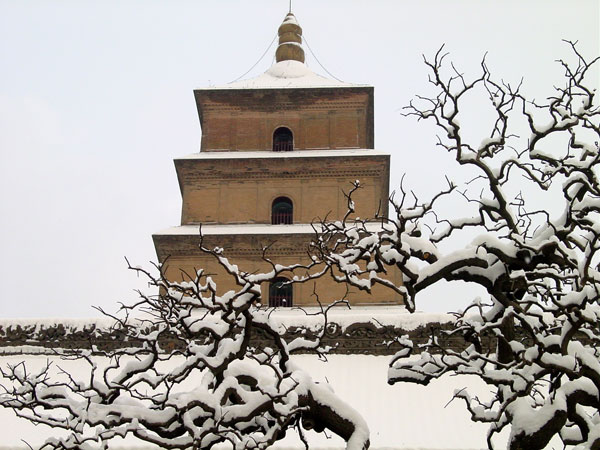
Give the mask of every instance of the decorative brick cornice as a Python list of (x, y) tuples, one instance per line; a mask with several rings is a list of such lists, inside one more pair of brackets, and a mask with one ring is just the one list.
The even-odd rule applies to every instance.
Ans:
[[(28, 325), (0, 326), (0, 354), (19, 354), (38, 353), (53, 354), (57, 349), (84, 350), (102, 352), (125, 348), (141, 347), (141, 340), (128, 339), (122, 331), (102, 328), (92, 324), (82, 327), (73, 327), (58, 324), (50, 326)], [(433, 322), (413, 330), (408, 330), (392, 326), (381, 327), (369, 322), (353, 324), (345, 328), (335, 323), (330, 323), (326, 330), (322, 344), (331, 348), (331, 354), (351, 354), (392, 355), (401, 348), (395, 339), (406, 334), (411, 338), (417, 348), (419, 344), (424, 344), (431, 338), (432, 334), (436, 334), (442, 347), (457, 350), (463, 350), (467, 345), (461, 336), (454, 335), (448, 336), (442, 331), (451, 329), (452, 323), (441, 324)], [(309, 339), (315, 335), (306, 328), (290, 326), (284, 336), (289, 341), (297, 337), (303, 336)], [(268, 336), (257, 329), (252, 338), (252, 345), (261, 348), (272, 345)], [(174, 337), (166, 337), (159, 342), (166, 351), (182, 347), (182, 343)], [(485, 348), (493, 349), (496, 341), (490, 336), (483, 344)]]
[(380, 179), (388, 176), (388, 169), (389, 155), (358, 155), (341, 157), (334, 154), (326, 157), (307, 156), (300, 158), (276, 158), (272, 159), (260, 158), (199, 159), (176, 159), (175, 163), (180, 183), (199, 182), (210, 179), (215, 180), (269, 179), (273, 178), (290, 179), (340, 178), (352, 180), (357, 179), (375, 178)]
[(297, 179), (334, 178), (357, 179), (361, 179), (373, 177), (380, 177), (384, 170), (330, 170), (314, 171), (300, 170), (275, 172), (275, 171), (268, 172), (252, 171), (250, 170), (244, 173), (225, 173), (219, 172), (196, 174), (186, 174), (186, 181), (199, 181), (209, 179), (237, 180), (238, 179), (271, 179), (276, 176), (288, 179), (292, 178)]
[[(224, 249), (224, 253), (228, 258), (251, 257), (258, 258), (262, 257), (264, 247), (270, 245), (268, 252), (268, 257), (292, 256), (301, 258), (306, 257), (309, 244), (313, 238), (313, 234), (287, 234), (283, 235), (247, 234), (239, 235), (204, 235), (203, 240), (204, 247), (211, 248), (217, 246)], [(163, 260), (168, 256), (172, 257), (181, 256), (210, 259), (214, 258), (199, 249), (200, 235), (176, 234), (174, 235), (153, 235), (159, 259)], [(169, 254), (162, 254), (168, 248)]]
[(236, 105), (216, 103), (208, 103), (204, 104), (203, 109), (204, 114), (217, 114), (221, 113), (225, 115), (235, 114), (249, 109), (269, 113), (285, 111), (303, 111), (307, 112), (329, 110), (355, 110), (364, 108), (364, 101), (346, 101), (324, 102), (305, 104), (300, 104), (292, 102), (278, 102), (266, 104), (262, 101), (258, 100), (253, 102), (249, 101), (244, 102), (243, 105)]

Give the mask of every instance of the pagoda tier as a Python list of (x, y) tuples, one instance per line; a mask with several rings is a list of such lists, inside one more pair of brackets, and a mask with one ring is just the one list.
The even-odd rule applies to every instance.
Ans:
[[(198, 89), (194, 91), (202, 130), (201, 151), (236, 151), (273, 150), (273, 134), (281, 126), (293, 131), (293, 150), (307, 150), (373, 148), (374, 144), (373, 113), (373, 87), (363, 86), (317, 87), (322, 84), (308, 69), (298, 72), (296, 66), (286, 66), (283, 62), (278, 64), (284, 66), (277, 73), (281, 78), (271, 76), (229, 88)], [(286, 80), (282, 87), (270, 87), (278, 84), (274, 80)], [(308, 87), (312, 82), (316, 83), (316, 87)]]
[[(201, 225), (202, 243), (205, 248), (221, 248), (230, 261), (246, 272), (268, 272), (272, 269), (269, 264), (263, 261), (263, 249), (268, 246), (267, 256), (277, 264), (288, 265), (310, 262), (307, 255), (308, 243), (315, 238), (315, 232), (311, 224), (275, 225), (253, 224), (232, 224), (228, 225)], [(166, 261), (164, 268), (167, 278), (174, 281), (188, 280), (201, 267), (205, 273), (211, 273), (217, 284), (217, 293), (222, 294), (235, 288), (235, 283), (232, 277), (228, 275), (212, 256), (202, 252), (199, 247), (200, 239), (199, 235), (200, 227), (196, 225), (184, 225), (167, 229), (153, 235), (155, 245), (159, 261)], [(265, 302), (270, 301), (271, 306), (312, 306), (317, 304), (314, 292), (320, 296), (320, 300), (326, 304), (344, 297), (352, 306), (383, 305), (393, 305), (402, 303), (401, 298), (393, 291), (378, 285), (374, 286), (371, 294), (352, 288), (347, 291), (347, 286), (336, 282), (326, 274), (314, 282), (291, 285), (293, 289), (292, 301), (286, 305), (273, 305), (270, 296), (270, 286), (266, 284), (262, 287), (262, 296)], [(399, 271), (390, 271), (389, 279), (399, 285), (403, 283)], [(377, 223), (372, 223), (373, 231), (381, 226)]]
[(358, 150), (314, 151), (303, 150), (286, 152), (259, 151), (253, 152), (203, 152), (176, 159), (175, 163), (182, 197), (181, 225), (198, 224), (272, 223), (272, 202), (279, 197), (289, 198), (293, 206), (293, 223), (309, 223), (322, 219), (339, 220), (347, 213), (347, 200), (343, 193), (350, 191), (353, 180), (359, 180), (362, 187), (354, 195), (358, 217), (374, 217), (377, 212), (386, 216), (388, 204), (389, 155), (372, 150)]

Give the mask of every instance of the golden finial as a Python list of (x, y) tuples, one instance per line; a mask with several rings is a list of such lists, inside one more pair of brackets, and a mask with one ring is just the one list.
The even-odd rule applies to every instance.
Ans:
[(276, 51), (276, 61), (279, 62), (287, 60), (295, 60), (304, 63), (305, 59), (304, 51), (302, 47), (302, 29), (299, 25), (295, 17), (291, 11), (291, 0), (290, 1), (290, 11), (286, 16), (283, 22), (278, 29), (279, 41), (279, 45)]

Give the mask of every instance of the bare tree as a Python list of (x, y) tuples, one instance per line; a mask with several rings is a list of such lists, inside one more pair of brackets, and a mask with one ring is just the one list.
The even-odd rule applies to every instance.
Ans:
[[(440, 281), (462, 281), (485, 288), (489, 298), (478, 299), (459, 314), (451, 334), (462, 336), (468, 345), (462, 352), (442, 347), (436, 334), (414, 355), (415, 346), (405, 335), (397, 339), (405, 347), (390, 362), (389, 383), (408, 382), (424, 384), (450, 373), (475, 376), (490, 386), (489, 398), (472, 397), (466, 389), (457, 393), (475, 421), (489, 423), (488, 446), (493, 448), (495, 434), (510, 428), (509, 449), (542, 449), (556, 436), (565, 444), (600, 449), (600, 362), (597, 348), (600, 341), (600, 182), (600, 112), (595, 95), (586, 80), (598, 59), (587, 61), (569, 41), (576, 63), (561, 61), (566, 81), (542, 104), (526, 99), (519, 87), (494, 80), (483, 60), (480, 75), (471, 81), (445, 60), (443, 49), (426, 61), (435, 95), (417, 98), (407, 109), (407, 115), (432, 121), (441, 129), (438, 145), (474, 176), (462, 184), (448, 180), (447, 187), (424, 203), (402, 187), (393, 201), (394, 218), (379, 218), (380, 228), (376, 233), (367, 221), (353, 219), (352, 193), (361, 186), (357, 181), (348, 196), (349, 212), (342, 221), (317, 225), (310, 266), (283, 267), (273, 264), (270, 273), (250, 274), (237, 269), (217, 250), (203, 250), (213, 254), (236, 280), (238, 289), (218, 296), (213, 280), (200, 270), (184, 283), (174, 283), (138, 268), (161, 293), (155, 296), (143, 295), (137, 304), (123, 307), (125, 316), (115, 318), (128, 337), (143, 341), (142, 349), (123, 349), (106, 355), (109, 363), (101, 368), (90, 354), (83, 354), (90, 366), (89, 378), (80, 380), (65, 372), (57, 381), (48, 367), (32, 373), (21, 363), (2, 372), (10, 382), (0, 402), (30, 420), (71, 431), (69, 438), (49, 440), (45, 448), (80, 449), (99, 441), (102, 449), (115, 437), (129, 434), (167, 449), (206, 448), (226, 440), (238, 448), (267, 448), (291, 427), (331, 430), (346, 440), (348, 449), (368, 448), (368, 429), (358, 414), (291, 364), (290, 354), (307, 348), (319, 352), (320, 336), (285, 342), (265, 310), (256, 306), (261, 300), (260, 283), (273, 281), (284, 271), (302, 271), (295, 283), (328, 273), (338, 281), (367, 291), (380, 284), (403, 294), (407, 308), (413, 312), (418, 294)], [(486, 101), (490, 126), (475, 143), (462, 119), (464, 106), (472, 96)], [(257, 328), (272, 337), (272, 348), (252, 348), (250, 335)], [(160, 344), (163, 335), (174, 336), (180, 345), (168, 352)], [(400, 287), (390, 281), (389, 270), (400, 270), (404, 281)], [(144, 311), (147, 331), (131, 318), (133, 311)], [(538, 200), (543, 197), (552, 199), (549, 207)], [(493, 348), (484, 344), (491, 336)]]
[[(577, 50), (575, 43), (567, 42), (573, 51), (574, 65), (560, 59), (565, 81), (543, 104), (525, 99), (521, 87), (494, 80), (483, 59), (480, 75), (471, 81), (446, 60), (442, 47), (431, 60), (425, 59), (435, 94), (416, 98), (406, 109), (407, 115), (434, 122), (441, 131), (437, 144), (474, 177), (461, 185), (448, 179), (447, 188), (424, 203), (402, 187), (399, 195), (391, 200), (396, 214), (392, 219), (380, 218), (381, 228), (376, 234), (367, 230), (366, 221), (322, 223), (314, 249), (315, 259), (329, 265), (336, 280), (367, 290), (380, 283), (403, 293), (408, 310), (414, 311), (417, 294), (439, 281), (461, 281), (484, 287), (490, 299), (477, 299), (458, 316), (452, 335), (463, 336), (468, 345), (463, 352), (440, 347), (436, 334), (415, 359), (413, 345), (407, 337), (398, 338), (405, 347), (390, 362), (389, 383), (408, 382), (425, 384), (446, 374), (468, 374), (479, 378), (491, 387), (491, 398), (471, 397), (466, 389), (454, 395), (465, 402), (473, 421), (489, 423), (488, 444), (492, 449), (495, 434), (510, 428), (509, 449), (542, 449), (557, 435), (565, 445), (583, 444), (587, 448), (600, 448), (600, 366), (598, 345), (600, 341), (600, 275), (599, 271), (600, 223), (600, 112), (594, 90), (587, 83), (597, 59), (588, 62)], [(490, 119), (488, 130), (471, 130), (463, 124), (464, 108), (475, 98), (485, 102), (487, 110), (475, 112)], [(393, 286), (387, 275), (392, 265), (402, 272), (404, 286)], [(490, 349), (483, 343), (491, 336), (497, 344)], [(551, 198), (550, 202), (542, 203), (539, 198)], [(350, 192), (347, 203), (353, 208)], [(472, 143), (478, 131), (481, 138)]]
[[(347, 440), (347, 449), (365, 450), (369, 445), (369, 431), (361, 416), (336, 396), (327, 385), (316, 383), (290, 360), (290, 355), (299, 351), (321, 352), (320, 340), (327, 325), (327, 307), (315, 313), (323, 318), (321, 332), (312, 337), (300, 337), (286, 343), (279, 328), (270, 320), (272, 309), (261, 307), (261, 284), (274, 280), (283, 272), (306, 271), (310, 266), (297, 265), (285, 267), (271, 263), (272, 271), (253, 275), (240, 270), (222, 255), (222, 249), (202, 250), (213, 255), (236, 281), (237, 289), (218, 296), (214, 280), (200, 269), (183, 283), (166, 280), (161, 266), (157, 277), (142, 268), (129, 268), (148, 278), (150, 286), (159, 292), (156, 296), (140, 293), (140, 300), (135, 304), (121, 307), (121, 314), (114, 316), (116, 327), (127, 338), (142, 343), (141, 347), (126, 347), (110, 352), (93, 352), (62, 353), (64, 358), (84, 358), (90, 367), (84, 380), (49, 363), (40, 370), (32, 370), (23, 363), (3, 369), (2, 374), (9, 382), (0, 395), (0, 405), (12, 408), (20, 416), (37, 423), (68, 431), (68, 438), (50, 438), (41, 449), (106, 449), (113, 438), (131, 435), (166, 449), (207, 449), (218, 443), (229, 442), (236, 449), (264, 449), (283, 437), (288, 429), (295, 428), (305, 443), (303, 428), (321, 432), (328, 429)], [(273, 341), (269, 348), (254, 348), (250, 337), (258, 329)], [(178, 345), (164, 349), (165, 336)]]

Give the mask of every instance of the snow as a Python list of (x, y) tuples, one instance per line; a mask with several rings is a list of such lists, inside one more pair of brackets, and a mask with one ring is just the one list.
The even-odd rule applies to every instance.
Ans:
[[(474, 392), (484, 393), (482, 384), (474, 378), (465, 376), (446, 377), (434, 381), (427, 387), (405, 384), (390, 386), (386, 383), (386, 374), (390, 357), (358, 355), (347, 356), (331, 355), (326, 363), (311, 355), (293, 356), (294, 364), (309, 373), (314, 380), (323, 383), (329, 382), (334, 391), (364, 418), (370, 428), (371, 440), (371, 449), (422, 449), (473, 449), (485, 447), (486, 425), (472, 423), (462, 403), (452, 402), (446, 406), (456, 389), (467, 387)], [(3, 431), (1, 450), (26, 448), (21, 439), (26, 438), (30, 444), (39, 445), (47, 436), (56, 436), (59, 432), (42, 425), (35, 427), (25, 420), (16, 418), (10, 410), (0, 409), (0, 421)], [(327, 439), (324, 435), (311, 432), (307, 433), (312, 449), (343, 449), (343, 442), (338, 438)], [(116, 450), (151, 449), (157, 448), (128, 437), (110, 447)], [(84, 378), (87, 364), (81, 361), (61, 361), (60, 365), (73, 373), (76, 378)], [(284, 440), (272, 447), (281, 450), (304, 448), (291, 430)], [(27, 356), (25, 360), (28, 365), (37, 366), (45, 365), (48, 357), (36, 356)], [(0, 358), (0, 367), (21, 362), (24, 357), (8, 356)]]
[[(282, 225), (260, 224), (202, 224), (201, 230), (203, 235), (230, 235), (245, 234), (249, 235), (276, 234), (314, 234), (315, 230), (320, 231), (319, 224), (314, 224), (314, 229), (312, 224), (296, 224)], [(199, 225), (183, 225), (168, 228), (157, 233), (154, 235), (199, 235)], [(367, 230), (375, 232), (381, 230), (381, 224), (374, 222), (366, 224)]]
[(184, 156), (175, 158), (175, 160), (200, 159), (261, 159), (265, 158), (269, 159), (288, 158), (326, 157), (343, 157), (366, 156), (390, 156), (387, 153), (371, 149), (324, 149), (319, 150), (296, 150), (284, 152), (262, 151), (209, 151), (194, 153)]
[[(370, 323), (381, 326), (393, 326), (406, 331), (411, 331), (431, 323), (447, 323), (454, 320), (454, 316), (447, 314), (425, 313), (408, 313), (404, 306), (354, 306), (350, 309), (340, 305), (330, 310), (327, 317), (329, 323), (336, 324), (343, 330), (356, 323)], [(270, 316), (272, 322), (283, 325), (287, 327), (300, 325), (314, 329), (322, 324), (322, 316), (308, 314), (317, 312), (317, 307), (305, 308), (306, 313), (302, 310), (294, 308), (288, 309), (277, 309)]]
[(290, 12), (290, 13), (287, 14), (282, 24), (294, 24), (299, 26), (299, 24), (295, 16), (295, 15)]
[(272, 66), (264, 73), (256, 77), (250, 79), (233, 82), (225, 85), (214, 87), (199, 89), (200, 90), (244, 89), (294, 88), (318, 88), (341, 87), (364, 87), (364, 85), (353, 84), (327, 78), (317, 74), (309, 69), (304, 63), (293, 60), (287, 60), (276, 63)]
[(0, 319), (0, 328), (5, 328), (10, 327), (14, 328), (19, 327), (23, 327), (21, 328), (36, 326), (36, 332), (43, 328), (55, 327), (61, 325), (67, 328), (77, 331), (87, 330), (93, 327), (96, 328), (110, 328), (114, 323), (114, 319), (106, 317), (94, 318), (58, 318), (47, 317), (43, 318), (20, 318)]

